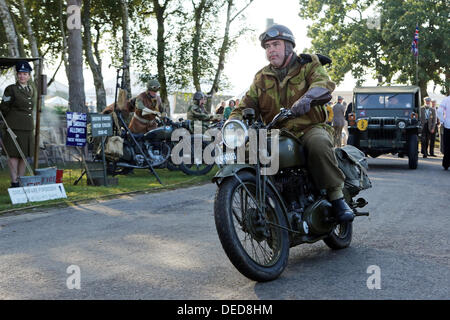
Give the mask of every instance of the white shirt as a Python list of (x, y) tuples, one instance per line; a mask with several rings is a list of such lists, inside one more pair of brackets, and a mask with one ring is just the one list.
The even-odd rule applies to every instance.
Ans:
[(450, 96), (447, 96), (440, 104), (440, 105), (437, 111), (437, 115), (439, 119), (444, 126), (445, 128), (450, 129)]

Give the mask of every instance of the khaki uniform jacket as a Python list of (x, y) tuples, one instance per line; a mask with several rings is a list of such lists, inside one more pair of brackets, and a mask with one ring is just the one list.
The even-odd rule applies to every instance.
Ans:
[(148, 92), (144, 92), (136, 97), (135, 105), (131, 107), (130, 113), (134, 111), (134, 115), (129, 125), (130, 130), (134, 133), (145, 133), (157, 127), (157, 124), (155, 120), (156, 115), (150, 114), (142, 115), (142, 113), (145, 108), (162, 113), (165, 110), (163, 110), (161, 98), (157, 95), (153, 97), (146, 93)]
[[(304, 63), (298, 55), (293, 57), (297, 59), (290, 68), (286, 77), (280, 82), (269, 64), (257, 73), (249, 90), (238, 107), (234, 109), (230, 116), (230, 119), (242, 119), (242, 111), (246, 108), (250, 108), (254, 109), (257, 117), (261, 116), (264, 123), (268, 123), (279, 113), (281, 108), (286, 108), (290, 109), (295, 102), (299, 99), (310, 89), (314, 87), (319, 87), (326, 88), (332, 92), (335, 88), (335, 83), (331, 81), (327, 73), (316, 55), (310, 54), (312, 61)], [(324, 126), (327, 119), (327, 112), (325, 106), (316, 106), (311, 108), (310, 112), (300, 117), (286, 121), (283, 125), (284, 128), (292, 132), (298, 137), (302, 136), (306, 131), (315, 126)]]
[(191, 126), (191, 130), (195, 129), (194, 128), (194, 121), (201, 121), (201, 123), (203, 131), (207, 129), (208, 125), (210, 124), (211, 116), (206, 110), (203, 106), (198, 106), (200, 105), (193, 104), (188, 107), (187, 115), (187, 119), (192, 121)]
[(37, 91), (33, 82), (31, 80), (28, 85), (30, 91), (23, 87), (18, 83), (11, 85), (6, 88), (0, 105), (0, 109), (4, 116), (8, 125), (11, 129), (29, 131), (35, 130), (34, 129), (33, 111), (36, 107), (37, 103)]
[(426, 117), (426, 107), (424, 106), (422, 106), (420, 110), (421, 121), (422, 125), (422, 130), (424, 129), (425, 123), (428, 123), (428, 128), (429, 132), (436, 129), (437, 120), (436, 109), (435, 109), (430, 106), (429, 109), (429, 117), (427, 122)]

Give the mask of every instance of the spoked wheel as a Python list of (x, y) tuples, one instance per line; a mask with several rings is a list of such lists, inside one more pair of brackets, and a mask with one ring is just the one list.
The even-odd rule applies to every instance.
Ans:
[(173, 163), (171, 158), (170, 157), (167, 161), (167, 169), (170, 171), (177, 171), (181, 169), (176, 165)]
[(288, 233), (285, 228), (287, 224), (279, 204), (271, 189), (266, 189), (266, 208), (265, 213), (261, 214), (257, 207), (255, 195), (256, 185), (254, 175), (247, 172), (238, 174), (244, 185), (234, 178), (227, 179), (219, 186), (216, 196), (214, 208), (216, 228), (223, 248), (228, 257), (235, 267), (245, 276), (256, 281), (268, 281), (276, 279), (283, 271), (287, 264), (289, 253), (289, 242)]
[(349, 246), (351, 242), (352, 238), (352, 222), (345, 222), (335, 226), (332, 232), (328, 237), (323, 240), (326, 244), (326, 245), (332, 249), (337, 250), (345, 248)]
[(183, 172), (188, 175), (203, 175), (208, 173), (214, 167), (214, 163), (212, 164), (205, 164), (203, 157), (203, 151), (208, 145), (207, 141), (202, 141), (202, 152), (199, 151), (197, 155), (194, 151), (194, 144), (192, 143), (190, 159), (189, 156), (183, 156), (183, 162), (179, 165), (179, 169)]

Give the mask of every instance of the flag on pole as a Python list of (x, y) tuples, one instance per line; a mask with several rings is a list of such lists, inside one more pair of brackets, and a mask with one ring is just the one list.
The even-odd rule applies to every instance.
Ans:
[(412, 45), (411, 52), (412, 52), (414, 56), (418, 56), (418, 50), (419, 32), (419, 28), (417, 24), (416, 26), (414, 37), (414, 39), (412, 43)]

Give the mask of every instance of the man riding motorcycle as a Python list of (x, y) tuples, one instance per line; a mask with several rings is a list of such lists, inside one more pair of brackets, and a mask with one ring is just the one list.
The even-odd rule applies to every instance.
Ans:
[(273, 25), (260, 35), (261, 46), (265, 49), (266, 57), (270, 63), (256, 74), (253, 83), (240, 104), (230, 115), (230, 119), (241, 119), (244, 108), (253, 108), (257, 117), (261, 116), (264, 123), (268, 123), (279, 113), (281, 108), (290, 108), (295, 117), (282, 123), (283, 128), (293, 133), (307, 149), (307, 164), (317, 188), (326, 190), (328, 199), (332, 205), (334, 215), (339, 222), (352, 221), (354, 217), (352, 210), (345, 201), (343, 193), (344, 175), (339, 168), (333, 148), (333, 142), (326, 124), (327, 114), (324, 104), (331, 99), (331, 93), (335, 88), (335, 83), (331, 81), (322, 64), (331, 61), (327, 57), (311, 54), (301, 54), (297, 56), (293, 50), (295, 46), (295, 40), (291, 31), (283, 25)]
[(130, 122), (129, 126), (130, 130), (134, 133), (145, 133), (157, 127), (157, 124), (155, 120), (156, 116), (156, 113), (163, 113), (164, 111), (161, 99), (157, 93), (161, 87), (157, 79), (151, 79), (147, 84), (147, 91), (140, 93), (135, 99), (135, 104), (131, 103), (132, 106), (134, 106), (134, 110), (130, 110), (131, 112), (134, 111), (134, 115)]
[(206, 96), (203, 92), (199, 91), (194, 94), (193, 99), (193, 104), (188, 107), (187, 114), (187, 119), (192, 121), (192, 122), (196, 121), (200, 121), (202, 126), (203, 131), (205, 131), (212, 120), (217, 118), (209, 114), (206, 110), (204, 106), (206, 102)]

